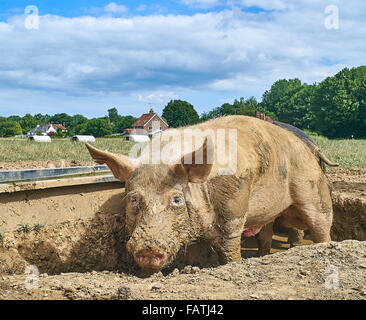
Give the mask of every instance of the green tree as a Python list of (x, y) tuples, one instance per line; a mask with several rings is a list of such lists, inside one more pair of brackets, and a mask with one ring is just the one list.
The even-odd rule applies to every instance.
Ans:
[(21, 123), (22, 119), (22, 117), (14, 115), (10, 116), (7, 118), (7, 120), (15, 122), (17, 122)]
[(87, 118), (82, 115), (78, 114), (77, 114), (73, 116), (72, 117), (71, 125), (68, 129), (67, 127), (68, 131), (69, 132), (73, 132), (77, 133), (77, 129), (76, 128), (81, 125), (87, 122), (88, 120)]
[(58, 128), (55, 136), (58, 138), (65, 138), (66, 135), (65, 134), (62, 130), (61, 128)]
[[(8, 117), (7, 120), (8, 121), (13, 122), (15, 126), (16, 130), (16, 135), (22, 135), (23, 133), (22, 129), (20, 124), (22, 120), (22, 117), (13, 115), (13, 116)], [(5, 119), (4, 117), (3, 119)]]
[(60, 124), (65, 125), (66, 128), (72, 127), (73, 121), (73, 117), (65, 113), (58, 113), (60, 114), (56, 114), (50, 118), (50, 122), (53, 124)]
[(96, 137), (104, 137), (104, 136), (112, 134), (112, 128), (108, 121), (108, 120), (100, 118), (93, 118), (95, 119), (88, 120), (83, 127), (80, 133), (83, 134), (92, 135)]
[(239, 100), (235, 99), (233, 105), (234, 110), (234, 114), (250, 116), (255, 116), (257, 105), (258, 104), (255, 98), (253, 97), (252, 97), (247, 100), (243, 99), (245, 98), (240, 98)]
[(265, 92), (262, 97), (262, 101), (260, 104), (260, 109), (266, 110), (275, 114), (280, 121), (288, 123), (303, 129), (310, 128), (314, 116), (311, 110), (311, 102), (315, 89), (315, 85), (302, 84), (299, 79), (292, 79), (288, 80), (284, 79), (276, 81), (272, 86), (270, 90)]
[(10, 121), (4, 118), (3, 118), (1, 119), (0, 120), (0, 136), (3, 137), (11, 137), (17, 135), (17, 127), (16, 125), (17, 123)]
[(179, 100), (171, 100), (165, 107), (163, 111), (162, 117), (164, 117), (167, 121), (169, 126), (174, 128), (189, 125), (195, 124), (199, 122), (199, 115), (191, 104), (185, 101)]
[(49, 123), (51, 118), (51, 116), (47, 114), (45, 115), (39, 113), (35, 115), (34, 114), (34, 118), (39, 122), (37, 123), (41, 125), (44, 124)]
[(217, 107), (210, 111), (201, 115), (201, 121), (205, 121), (211, 119), (223, 116), (232, 115), (238, 115), (255, 116), (256, 112), (260, 106), (255, 98), (256, 97), (251, 97), (246, 100), (243, 97), (239, 99), (235, 99), (233, 104), (228, 103), (224, 103), (221, 107)]
[(20, 122), (15, 122), (16, 135), (22, 135), (23, 133), (21, 126), (19, 123)]
[(119, 117), (118, 110), (116, 108), (112, 108), (108, 110), (108, 117), (111, 123), (116, 124), (120, 119), (120, 115)]
[(130, 128), (137, 119), (138, 118), (136, 118), (132, 116), (122, 116), (115, 124), (113, 127), (113, 133), (122, 133), (125, 129)]
[(76, 135), (80, 135), (85, 134), (86, 130), (86, 127), (87, 123), (89, 120), (85, 121), (87, 122), (82, 123), (79, 124), (75, 126), (74, 131), (74, 132)]
[(21, 120), (20, 124), (24, 133), (26, 133), (33, 129), (37, 126), (38, 122), (31, 114), (26, 114)]
[(312, 102), (312, 110), (315, 116), (314, 123), (319, 133), (330, 138), (366, 137), (365, 121), (366, 109), (365, 101), (366, 97), (366, 66), (351, 69), (345, 68), (332, 77), (328, 77), (317, 86)]

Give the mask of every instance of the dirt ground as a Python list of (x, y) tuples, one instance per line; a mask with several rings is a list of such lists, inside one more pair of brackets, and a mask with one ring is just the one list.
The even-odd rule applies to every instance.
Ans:
[(251, 258), (219, 267), (202, 269), (187, 267), (181, 270), (176, 269), (165, 275), (159, 273), (147, 278), (143, 278), (124, 273), (106, 271), (102, 272), (72, 273), (53, 275), (41, 274), (39, 278), (32, 283), (38, 288), (28, 290), (25, 285), (30, 282), (26, 275), (4, 276), (0, 279), (0, 299), (111, 299), (132, 300), (155, 299), (159, 300), (182, 299), (228, 299), (232, 300), (259, 299), (366, 299), (366, 243), (350, 240), (339, 243), (335, 242), (293, 248), (288, 251), (274, 254), (260, 258)]
[[(354, 170), (336, 169), (327, 174), (333, 185), (334, 204), (338, 214), (341, 218), (335, 221), (331, 237), (336, 240), (351, 239), (359, 239), (313, 245), (310, 239), (305, 239), (300, 247), (289, 249), (286, 233), (277, 232), (274, 237), (271, 255), (260, 258), (255, 257), (257, 248), (255, 238), (250, 238), (243, 241), (242, 261), (218, 267), (216, 254), (204, 243), (200, 243), (182, 252), (171, 267), (157, 274), (150, 276), (142, 274), (128, 255), (125, 248), (124, 222), (120, 212), (106, 213), (102, 210), (93, 218), (58, 223), (29, 233), (11, 232), (4, 234), (0, 240), (0, 299), (115, 299), (128, 300), (151, 299), (165, 300), (178, 299), (360, 299), (366, 299), (366, 224), (366, 170)], [(32, 265), (38, 266), (38, 274), (25, 274), (26, 268)]]
[(345, 182), (362, 183), (366, 183), (366, 169), (351, 169), (337, 168), (327, 169), (327, 175), (330, 181), (334, 182), (339, 181)]
[[(39, 168), (46, 168), (47, 162), (48, 161), (20, 161), (16, 162), (0, 162), (0, 170), (23, 170)], [(74, 161), (76, 160), (69, 161), (63, 160), (65, 161), (65, 165), (66, 167), (87, 166), (91, 166), (95, 165), (95, 162), (91, 161), (87, 162), (83, 161)], [(58, 161), (53, 161), (56, 163), (56, 168), (57, 166)]]

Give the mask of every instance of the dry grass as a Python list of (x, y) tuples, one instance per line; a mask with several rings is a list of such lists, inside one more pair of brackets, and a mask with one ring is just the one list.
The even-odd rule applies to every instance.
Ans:
[[(35, 161), (41, 161), (65, 159), (65, 160), (88, 161), (93, 162), (86, 148), (83, 143), (73, 143), (66, 139), (55, 139), (51, 144), (30, 142), (23, 139), (0, 139), (0, 162)], [(312, 138), (319, 146), (331, 161), (338, 162), (342, 168), (362, 168), (366, 169), (366, 140), (332, 140), (322, 137), (312, 136)], [(133, 143), (127, 142), (121, 138), (115, 139), (106, 139), (100, 138), (94, 145), (98, 148), (121, 154), (127, 154), (133, 145)]]
[(366, 140), (330, 140), (324, 137), (320, 137), (313, 136), (311, 137), (322, 150), (327, 157), (334, 162), (338, 162), (342, 168), (361, 168), (366, 169)]
[[(34, 161), (38, 161), (57, 160), (62, 159), (72, 161), (92, 161), (91, 157), (84, 144), (79, 142), (71, 142), (67, 139), (56, 139), (51, 142), (53, 143), (45, 143), (29, 142), (24, 139), (0, 139), (0, 162)], [(98, 148), (121, 154), (127, 154), (133, 145), (133, 143), (127, 142), (120, 138), (118, 139), (98, 139), (93, 145)]]

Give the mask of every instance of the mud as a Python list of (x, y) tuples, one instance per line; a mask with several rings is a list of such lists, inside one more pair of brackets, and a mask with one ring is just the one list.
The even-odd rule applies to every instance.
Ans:
[[(4, 233), (0, 236), (0, 299), (366, 299), (366, 183), (362, 171), (340, 171), (329, 175), (333, 185), (333, 201), (335, 216), (332, 232), (332, 240), (343, 241), (315, 245), (306, 237), (299, 247), (289, 249), (286, 233), (276, 231), (272, 246), (271, 255), (256, 259), (257, 245), (254, 237), (242, 242), (242, 261), (218, 267), (217, 256), (206, 243), (198, 243), (181, 251), (174, 264), (162, 272), (149, 277), (141, 273), (125, 249), (124, 218), (120, 200), (123, 189), (100, 190), (95, 186), (89, 186), (89, 199), (101, 194), (92, 205), (89, 201), (82, 202), (83, 195), (66, 192), (63, 188), (38, 192), (50, 192), (42, 198), (40, 193), (19, 193), (6, 200), (13, 206), (15, 202), (26, 213), (31, 207), (35, 216), (40, 202), (58, 204), (43, 211), (44, 218), (52, 213), (56, 219), (45, 222), (45, 226), (37, 230), (17, 230), (13, 225), (13, 231)], [(28, 279), (24, 272), (28, 265), (36, 265), (39, 271), (38, 288), (31, 290), (26, 289), (25, 284)], [(325, 285), (329, 279), (329, 266), (336, 268), (339, 283), (336, 289), (327, 289)], [(86, 215), (73, 215), (69, 208), (77, 205), (85, 207)]]

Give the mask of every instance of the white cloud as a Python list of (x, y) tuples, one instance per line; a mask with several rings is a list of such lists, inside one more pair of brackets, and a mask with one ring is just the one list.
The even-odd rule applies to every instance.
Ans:
[[(47, 15), (40, 17), (39, 30), (28, 31), (24, 27), (24, 16), (15, 16), (6, 22), (0, 22), (0, 42), (5, 47), (0, 52), (0, 96), (5, 90), (9, 101), (10, 91), (14, 89), (14, 100), (19, 101), (20, 97), (16, 90), (28, 90), (49, 96), (56, 94), (72, 97), (97, 97), (106, 99), (111, 96), (128, 97), (138, 103), (164, 103), (185, 91), (193, 90), (206, 97), (213, 92), (241, 92), (247, 96), (254, 95), (258, 96), (277, 79), (297, 77), (306, 82), (320, 81), (327, 75), (335, 73), (345, 66), (351, 67), (364, 64), (365, 40), (366, 35), (365, 20), (361, 13), (366, 11), (366, 2), (351, 2), (339, 4), (340, 26), (339, 30), (327, 30), (324, 26), (324, 10), (326, 3), (300, 0), (296, 9), (290, 6), (290, 2), (283, 0), (286, 9), (263, 14), (244, 13), (236, 9), (189, 16), (181, 15), (156, 15), (115, 18), (108, 16), (71, 18)], [(274, 2), (267, 8), (280, 8), (280, 4)], [(254, 0), (250, 3), (260, 3)]]
[(119, 5), (114, 2), (112, 2), (110, 3), (104, 7), (104, 9), (106, 12), (113, 13), (124, 13), (128, 11), (128, 7), (127, 7), (123, 5)]
[(178, 95), (173, 92), (153, 92), (155, 93), (145, 94), (147, 95), (142, 94), (138, 94), (138, 101), (142, 102), (151, 103), (163, 103), (168, 102), (171, 100), (177, 99), (178, 97)]

